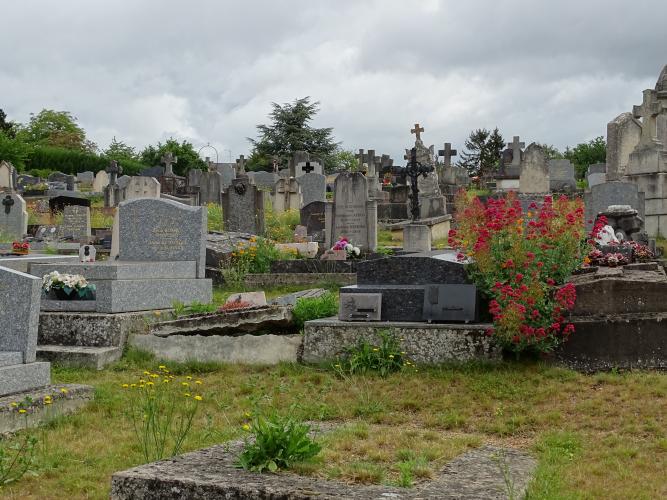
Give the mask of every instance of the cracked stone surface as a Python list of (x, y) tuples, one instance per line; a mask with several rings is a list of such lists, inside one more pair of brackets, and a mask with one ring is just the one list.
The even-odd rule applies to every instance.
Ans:
[(523, 498), (537, 461), (522, 451), (487, 446), (465, 453), (446, 465), (434, 480), (413, 489), (404, 489), (391, 486), (373, 485), (352, 485), (282, 472), (277, 474), (257, 474), (234, 467), (235, 457), (241, 447), (241, 442), (225, 444), (182, 455), (173, 459), (148, 464), (114, 474), (112, 480), (111, 499), (161, 499), (165, 500), (186, 498), (203, 500), (216, 498), (237, 499), (295, 500), (318, 499), (324, 500), (335, 499), (481, 499)]

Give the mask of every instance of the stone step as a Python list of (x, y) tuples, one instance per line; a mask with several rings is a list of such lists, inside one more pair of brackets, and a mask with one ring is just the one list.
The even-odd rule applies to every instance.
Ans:
[(15, 365), (23, 363), (23, 354), (20, 352), (0, 351), (0, 367)]
[(41, 360), (48, 361), (61, 365), (83, 367), (99, 370), (120, 359), (123, 351), (123, 347), (99, 347), (77, 346), (47, 345), (37, 345), (37, 358)]
[(31, 390), (45, 386), (50, 383), (50, 364), (43, 362), (33, 362), (35, 363), (19, 364), (8, 366), (0, 367), (0, 396), (13, 394)]

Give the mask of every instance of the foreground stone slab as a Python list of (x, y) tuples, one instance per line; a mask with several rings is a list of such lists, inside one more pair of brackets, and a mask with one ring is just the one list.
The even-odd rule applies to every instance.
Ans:
[(233, 463), (240, 448), (239, 442), (228, 445), (221, 445), (179, 456), (173, 459), (152, 463), (114, 474), (112, 478), (111, 498), (118, 500), (143, 499), (149, 500), (204, 499), (220, 498), (265, 500), (348, 499), (372, 500), (389, 499), (491, 499), (522, 498), (536, 464), (534, 459), (520, 451), (486, 447), (466, 453), (448, 464), (436, 479), (413, 489), (404, 489), (388, 486), (349, 485), (341, 482), (323, 480), (286, 473), (272, 474), (257, 474), (236, 468)]
[(380, 344), (379, 330), (389, 330), (400, 342), (401, 347), (411, 361), (422, 364), (437, 364), (449, 362), (460, 362), (476, 360), (497, 361), (502, 359), (501, 350), (486, 333), (490, 324), (433, 324), (414, 322), (400, 322), (352, 323), (330, 318), (305, 322), (302, 360), (307, 363), (320, 363), (334, 361), (346, 353), (346, 350), (357, 345), (359, 341), (364, 340), (374, 344)]
[[(26, 427), (34, 427), (56, 417), (73, 413), (94, 399), (94, 388), (90, 386), (74, 384), (60, 384), (58, 385), (51, 385), (28, 392), (24, 392), (0, 398), (0, 434), (17, 431)], [(48, 405), (44, 404), (44, 399), (47, 395), (51, 398), (52, 403)], [(17, 413), (22, 407), (28, 412), (24, 414)]]

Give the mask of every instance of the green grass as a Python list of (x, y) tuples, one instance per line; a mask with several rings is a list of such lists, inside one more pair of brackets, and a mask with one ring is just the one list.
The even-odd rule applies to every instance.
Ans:
[[(184, 444), (186, 452), (241, 437), (247, 411), (274, 410), (301, 420), (326, 421), (335, 424), (334, 430), (322, 437), (323, 450), (315, 463), (304, 466), (300, 473), (358, 483), (384, 483), (408, 487), (434, 476), (444, 463), (466, 450), (488, 443), (525, 449), (538, 459), (537, 473), (529, 489), (529, 498), (664, 498), (667, 494), (664, 472), (667, 468), (667, 423), (664, 410), (667, 399), (667, 373), (639, 372), (585, 375), (539, 363), (463, 364), (403, 371), (386, 376), (342, 377), (321, 368), (287, 364), (270, 367), (256, 367), (193, 362), (184, 364), (166, 363), (174, 374), (192, 374), (203, 380), (202, 404), (193, 432)], [(83, 383), (95, 386), (95, 400), (84, 410), (43, 427), (35, 477), (28, 476), (0, 491), (5, 498), (108, 498), (111, 474), (142, 463), (142, 456), (124, 414), (128, 397), (120, 385), (133, 379), (145, 369), (155, 369), (162, 362), (131, 348), (120, 362), (101, 372), (53, 367), (53, 383)]]

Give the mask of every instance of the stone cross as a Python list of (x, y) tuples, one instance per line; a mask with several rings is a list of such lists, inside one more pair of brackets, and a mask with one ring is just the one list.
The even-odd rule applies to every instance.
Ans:
[(302, 170), (307, 173), (310, 173), (315, 170), (315, 167), (311, 165), (309, 161), (308, 161), (304, 164), (306, 165), (302, 167)]
[(5, 214), (10, 214), (11, 210), (11, 208), (15, 203), (16, 202), (12, 199), (11, 195), (8, 195), (3, 199), (2, 204), (5, 208)]
[(512, 161), (511, 165), (514, 166), (519, 167), (521, 163), (521, 149), (525, 147), (525, 143), (520, 141), (520, 137), (514, 135), (512, 143), (507, 143), (507, 147), (512, 149), (513, 155)]
[(451, 148), (451, 143), (444, 143), (444, 149), (438, 151), (438, 155), (444, 157), (444, 168), (451, 168), (451, 158), (457, 155), (457, 150)]
[(210, 157), (206, 157), (205, 160), (209, 172), (214, 172), (215, 170), (215, 163), (211, 161)]
[(655, 140), (657, 133), (657, 120), (656, 118), (660, 111), (658, 104), (655, 98), (656, 91), (648, 89), (644, 91), (642, 104), (633, 106), (633, 116), (637, 119), (641, 118), (642, 127), (641, 136), (641, 144), (652, 144)]
[(272, 160), (273, 172), (276, 173), (279, 171), (278, 164), (278, 159), (274, 157)]
[(358, 157), (359, 161), (359, 171), (361, 171), (363, 167), (364, 159), (365, 161), (366, 156), (363, 149), (359, 149)]
[(107, 175), (108, 173), (110, 178), (109, 181), (110, 186), (116, 185), (117, 176), (123, 172), (122, 167), (118, 165), (117, 161), (112, 160), (106, 170)]
[(420, 175), (425, 178), (427, 177), (428, 173), (434, 171), (433, 166), (420, 164), (417, 159), (417, 148), (410, 149), (409, 162), (405, 169), (405, 174), (410, 178), (411, 184), (411, 192), (409, 196), (411, 203), (411, 216), (413, 221), (419, 220), (420, 216), (420, 207), (418, 183), (418, 179)]
[(411, 134), (415, 134), (416, 136), (416, 140), (419, 141), (420, 139), (420, 133), (425, 131), (423, 127), (420, 127), (419, 123), (415, 123), (414, 127), (415, 128), (411, 129)]
[(165, 170), (164, 177), (174, 177), (173, 169), (173, 165), (178, 161), (178, 157), (173, 155), (172, 152), (168, 152), (161, 157), (161, 162), (165, 164)]
[(236, 167), (235, 165), (236, 173), (237, 177), (242, 175), (246, 175), (245, 166), (246, 161), (245, 160), (244, 155), (240, 155), (240, 156), (236, 161)]

